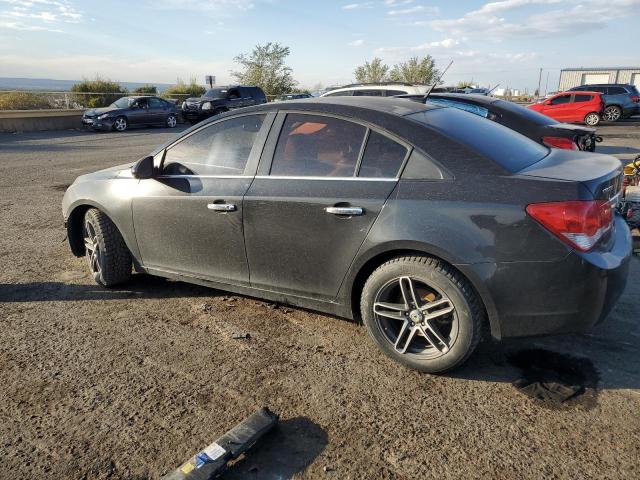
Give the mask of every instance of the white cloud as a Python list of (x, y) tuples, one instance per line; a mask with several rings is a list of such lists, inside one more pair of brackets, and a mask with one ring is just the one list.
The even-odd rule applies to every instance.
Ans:
[(386, 13), (389, 15), (404, 15), (422, 12), (425, 10), (425, 7), (421, 5), (417, 5), (412, 7), (401, 9), (395, 10), (391, 10)]
[(352, 10), (366, 8), (372, 8), (373, 6), (373, 2), (364, 2), (360, 3), (356, 3), (346, 4), (341, 7), (344, 10)]
[(149, 2), (153, 7), (181, 11), (188, 10), (214, 13), (218, 16), (230, 16), (233, 12), (246, 11), (253, 9), (255, 5), (253, 1), (249, 0), (153, 0)]
[[(605, 3), (599, 0), (504, 0), (484, 4), (481, 8), (468, 12), (460, 18), (436, 20), (429, 22), (429, 26), (450, 36), (464, 35), (497, 41), (507, 38), (518, 37), (533, 37), (566, 36), (605, 28), (610, 21), (626, 16), (629, 8), (640, 6), (640, 0), (609, 0)], [(524, 7), (539, 6), (557, 5), (561, 8), (531, 14), (528, 10), (523, 11)]]
[(357, 47), (363, 46), (365, 42), (364, 39), (357, 39), (348, 43), (348, 46)]
[(81, 21), (83, 17), (82, 13), (70, 4), (68, 0), (0, 0), (0, 26), (7, 29), (29, 31), (39, 31), (62, 32), (61, 25), (65, 23), (77, 23)]

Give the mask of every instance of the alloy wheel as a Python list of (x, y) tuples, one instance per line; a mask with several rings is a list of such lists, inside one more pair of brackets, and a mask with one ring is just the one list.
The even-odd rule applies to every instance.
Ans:
[(618, 107), (614, 106), (611, 106), (606, 108), (603, 113), (603, 119), (607, 121), (614, 122), (620, 119), (621, 115), (621, 111)]
[(114, 122), (114, 126), (116, 130), (121, 132), (126, 130), (127, 126), (127, 122), (125, 118), (119, 117)]
[(437, 358), (447, 353), (455, 342), (458, 335), (459, 328), (457, 314), (452, 301), (441, 291), (417, 279), (407, 276), (403, 276), (392, 280), (381, 287), (376, 296), (373, 308), (375, 320), (380, 330), (398, 353), (412, 355), (427, 359)]
[(600, 119), (597, 113), (589, 113), (585, 118), (585, 123), (590, 126), (595, 126), (599, 124)]
[(167, 126), (170, 128), (174, 128), (177, 124), (177, 120), (175, 116), (174, 115), (170, 115), (167, 119)]
[(86, 221), (84, 227), (84, 243), (86, 256), (89, 268), (94, 277), (95, 278), (99, 278), (102, 272), (101, 269), (101, 254), (99, 242), (94, 226), (92, 225), (90, 221)]

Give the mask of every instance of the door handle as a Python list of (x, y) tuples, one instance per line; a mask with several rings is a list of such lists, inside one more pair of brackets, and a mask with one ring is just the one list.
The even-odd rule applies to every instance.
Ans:
[(236, 205), (232, 204), (222, 203), (209, 203), (206, 207), (210, 210), (225, 212), (235, 211), (236, 209)]
[(350, 216), (354, 216), (363, 215), (364, 209), (360, 207), (326, 207), (325, 210), (328, 213), (336, 215)]

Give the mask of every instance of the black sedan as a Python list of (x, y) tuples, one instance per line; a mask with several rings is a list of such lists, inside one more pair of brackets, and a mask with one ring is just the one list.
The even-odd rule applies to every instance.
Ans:
[[(593, 152), (599, 139), (596, 135), (596, 130), (582, 125), (575, 125), (559, 122), (547, 116), (512, 102), (483, 95), (446, 93), (430, 94), (427, 101), (430, 103), (458, 108), (492, 120), (516, 131), (543, 145), (554, 148), (589, 151)], [(425, 102), (424, 96), (414, 95), (401, 97), (416, 101)]]
[(121, 98), (107, 107), (87, 110), (82, 117), (83, 126), (97, 130), (114, 130), (122, 132), (133, 126), (143, 126), (158, 125), (172, 128), (177, 125), (177, 109), (175, 104), (166, 100), (152, 96), (131, 96)]
[(548, 148), (498, 124), (460, 110), (402, 100), (367, 97), (332, 97), (266, 104), (226, 113), (195, 126), (137, 162), (81, 176), (68, 188), (62, 203), (72, 253), (85, 257), (95, 282), (109, 287), (129, 281), (132, 270), (310, 308), (350, 318), (361, 318), (374, 341), (388, 356), (421, 371), (440, 372), (459, 366), (475, 350), (485, 326), (498, 338), (585, 330), (604, 319), (624, 289), (631, 251), (630, 229), (612, 208), (621, 189), (621, 164), (614, 157)]

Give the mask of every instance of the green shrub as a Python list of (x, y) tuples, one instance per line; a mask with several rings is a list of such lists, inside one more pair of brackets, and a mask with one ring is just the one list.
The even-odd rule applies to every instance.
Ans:
[(45, 96), (44, 95), (30, 92), (8, 92), (4, 93), (0, 93), (0, 110), (26, 110), (49, 109), (53, 108), (50, 99)]
[[(104, 107), (109, 105), (119, 98), (128, 93), (127, 89), (122, 87), (116, 82), (97, 76), (94, 80), (83, 79), (82, 81), (72, 86), (71, 92), (85, 93), (85, 95), (76, 95), (72, 96), (74, 102), (91, 108)], [(96, 95), (86, 95), (86, 93), (96, 93)]]
[(157, 87), (152, 85), (144, 85), (133, 90), (132, 93), (136, 94), (145, 95), (155, 95), (159, 92), (157, 92)]
[(162, 93), (162, 96), (166, 97), (179, 96), (183, 96), (198, 97), (203, 95), (206, 91), (204, 87), (198, 84), (195, 78), (191, 78), (189, 84), (185, 83), (182, 79), (178, 78), (176, 85), (169, 88)]

